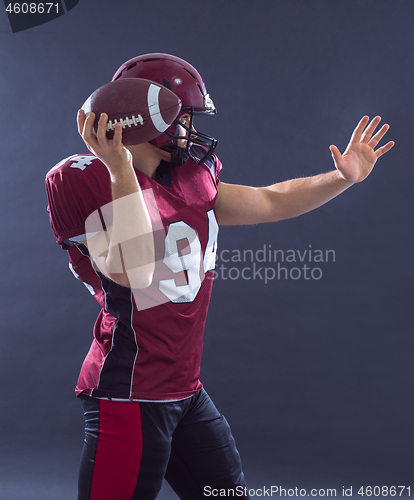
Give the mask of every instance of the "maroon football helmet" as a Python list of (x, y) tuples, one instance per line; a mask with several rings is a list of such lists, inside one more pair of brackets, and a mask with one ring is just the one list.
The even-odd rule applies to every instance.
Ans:
[[(210, 158), (218, 143), (216, 139), (198, 131), (194, 133), (193, 126), (194, 115), (216, 114), (214, 104), (206, 90), (203, 80), (197, 70), (183, 59), (171, 55), (160, 53), (150, 53), (133, 58), (124, 63), (113, 76), (112, 81), (122, 78), (144, 78), (165, 86), (177, 95), (182, 100), (182, 108), (174, 123), (163, 133), (151, 142), (156, 146), (172, 153), (173, 161), (177, 163), (184, 163), (189, 156), (199, 164), (205, 163)], [(194, 152), (190, 150), (190, 141), (187, 141), (186, 151), (177, 146), (177, 140), (188, 138), (179, 135), (179, 125), (191, 134), (191, 143), (203, 146), (197, 149), (197, 153), (201, 158), (195, 156)], [(190, 122), (188, 127), (179, 121), (180, 117), (186, 114), (190, 114)], [(203, 154), (199, 154), (201, 150)]]

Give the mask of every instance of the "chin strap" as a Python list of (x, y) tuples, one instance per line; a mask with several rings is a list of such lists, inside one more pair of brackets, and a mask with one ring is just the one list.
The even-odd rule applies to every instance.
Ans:
[[(167, 134), (171, 136), (172, 140), (171, 142), (163, 146), (159, 146), (150, 141), (150, 143), (162, 150), (167, 152), (171, 154), (171, 164), (174, 168), (174, 166), (180, 166), (184, 164), (188, 160), (190, 156), (187, 149), (189, 148), (184, 149), (177, 146), (176, 141), (177, 141), (177, 137), (167, 132)], [(178, 129), (178, 125), (176, 122), (176, 130)]]
[(172, 142), (159, 148), (171, 154), (171, 162), (172, 166), (180, 166), (184, 164), (189, 158), (189, 155), (186, 150), (181, 148), (177, 146)]

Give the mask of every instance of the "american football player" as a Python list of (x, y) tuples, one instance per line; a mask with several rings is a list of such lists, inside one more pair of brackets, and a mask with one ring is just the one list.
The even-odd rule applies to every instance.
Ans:
[(207, 493), (218, 496), (248, 498), (240, 457), (226, 419), (215, 407), (199, 380), (204, 328), (211, 291), (219, 226), (256, 224), (295, 217), (318, 207), (367, 177), (379, 157), (391, 149), (393, 142), (377, 147), (389, 127), (384, 125), (376, 131), (381, 119), (363, 117), (355, 129), (344, 154), (334, 146), (330, 147), (335, 167), (331, 172), (307, 178), (294, 179), (261, 188), (219, 182), (221, 163), (214, 153), (218, 140), (198, 131), (194, 119), (201, 114), (215, 115), (215, 107), (197, 70), (187, 62), (175, 56), (154, 53), (137, 57), (128, 61), (117, 70), (113, 79), (144, 78), (165, 86), (181, 98), (182, 108), (174, 123), (153, 141), (126, 147), (122, 144), (122, 124), (116, 124), (113, 140), (106, 137), (107, 114), (100, 115), (97, 133), (93, 132), (94, 115), (78, 111), (78, 130), (91, 154), (71, 156), (58, 164), (47, 174), (46, 183), (52, 229), (59, 244), (68, 252), (72, 271), (85, 285), (102, 307), (95, 325), (92, 344), (81, 369), (76, 392), (82, 403), (85, 416), (85, 440), (79, 476), (79, 500), (155, 500), (165, 477), (180, 499), (203, 500)]

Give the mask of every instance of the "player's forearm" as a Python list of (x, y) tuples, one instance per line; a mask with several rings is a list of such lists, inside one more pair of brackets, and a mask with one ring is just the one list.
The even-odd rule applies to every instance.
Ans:
[(141, 189), (132, 166), (129, 164), (115, 173), (111, 173), (111, 186), (112, 200), (113, 220), (110, 241), (114, 245), (130, 240), (132, 238), (148, 234), (152, 234), (152, 227), (150, 218)]
[(107, 259), (108, 270), (118, 265), (121, 258), (123, 272), (128, 278), (128, 285), (135, 289), (147, 286), (151, 283), (155, 265), (154, 246), (151, 221), (141, 189), (132, 166), (130, 164), (116, 173), (111, 173), (111, 183), (113, 214), (113, 222), (110, 233), (109, 249)]
[(353, 184), (343, 179), (337, 171), (332, 171), (327, 173), (305, 178), (294, 179), (272, 185), (261, 189), (265, 202), (265, 214), (266, 221), (274, 221), (292, 218), (310, 211), (324, 204), (343, 192)]
[(133, 288), (142, 288), (147, 286), (151, 283), (155, 265), (154, 246), (151, 221), (142, 192), (131, 164), (115, 173), (111, 172), (112, 214), (112, 223), (105, 233), (105, 240), (94, 237), (93, 241), (89, 242), (88, 246), (92, 251), (97, 265), (101, 272), (120, 284)]

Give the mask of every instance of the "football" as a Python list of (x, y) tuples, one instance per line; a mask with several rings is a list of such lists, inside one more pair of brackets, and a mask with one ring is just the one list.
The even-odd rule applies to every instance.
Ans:
[(121, 123), (123, 128), (122, 137), (122, 142), (126, 146), (148, 142), (154, 139), (166, 130), (171, 125), (181, 109), (181, 100), (169, 89), (149, 80), (138, 78), (125, 78), (108, 83), (95, 90), (82, 106), (87, 116), (90, 112), (95, 113), (94, 131), (96, 135), (100, 115), (105, 112), (108, 116), (107, 129), (107, 138), (112, 139), (116, 123)]

